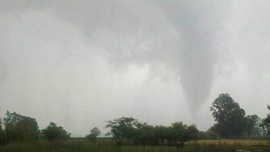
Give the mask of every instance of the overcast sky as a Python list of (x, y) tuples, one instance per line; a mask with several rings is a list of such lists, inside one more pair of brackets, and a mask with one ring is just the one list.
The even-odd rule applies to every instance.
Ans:
[(211, 103), (222, 93), (229, 93), (234, 100), (249, 114), (256, 114), (263, 119), (269, 112), (266, 107), (270, 102), (270, 1), (264, 0), (243, 0), (235, 1), (213, 0), (119, 0), (49, 0), (45, 1), (17, 0), (0, 0), (0, 118), (4, 117), (7, 110), (36, 118), (41, 129), (47, 126), (51, 121), (62, 126), (74, 136), (83, 136), (89, 133), (90, 129), (96, 126), (104, 132), (105, 121), (110, 120), (124, 116), (133, 117), (153, 125), (169, 125), (173, 122), (182, 121), (187, 124), (195, 123), (200, 130), (206, 130), (215, 123), (210, 111)]

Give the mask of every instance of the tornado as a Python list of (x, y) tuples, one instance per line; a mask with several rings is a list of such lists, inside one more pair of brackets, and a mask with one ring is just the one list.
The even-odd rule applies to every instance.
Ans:
[(180, 70), (179, 74), (181, 78), (180, 82), (182, 86), (186, 101), (189, 105), (189, 107), (192, 111), (196, 110), (207, 100), (213, 81), (213, 77), (215, 64), (218, 57), (217, 48), (218, 44), (218, 32), (222, 27), (222, 22), (229, 7), (230, 6), (228, 2), (214, 1), (197, 1), (183, 0), (181, 1), (159, 1), (159, 5), (170, 20), (173, 24), (178, 34), (181, 38), (180, 55), (181, 55), (179, 65)]

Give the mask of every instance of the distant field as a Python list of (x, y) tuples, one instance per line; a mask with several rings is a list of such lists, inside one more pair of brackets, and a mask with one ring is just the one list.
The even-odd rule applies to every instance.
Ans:
[(218, 140), (201, 140), (188, 142), (187, 144), (200, 144), (204, 145), (202, 144), (211, 145), (211, 144), (218, 145), (244, 145), (248, 146), (246, 145), (253, 146), (270, 146), (270, 140), (264, 140), (248, 139), (222, 139)]
[[(238, 145), (255, 146), (270, 146), (270, 138), (264, 138), (260, 139), (252, 138), (250, 139), (229, 139), (211, 140), (200, 140), (187, 142), (186, 145), (191, 145), (195, 144), (204, 145)], [(106, 138), (97, 138), (97, 142), (108, 143), (114, 143), (116, 140), (112, 138), (104, 137)], [(89, 141), (85, 138), (72, 138), (72, 141)]]
[(100, 139), (94, 143), (84, 139), (85, 138), (75, 138), (68, 141), (59, 141), (53, 142), (43, 141), (39, 141), (31, 143), (12, 143), (5, 145), (0, 145), (0, 152), (38, 152), (36, 151), (43, 152), (235, 152), (240, 149), (252, 152), (270, 152), (270, 140), (249, 140), (245, 139), (239, 140), (230, 140), (226, 139), (216, 140), (201, 140), (190, 142), (188, 142), (186, 146), (182, 149), (178, 149), (174, 146), (150, 146), (152, 145), (145, 146), (123, 145), (121, 147), (117, 147), (115, 143), (112, 139), (104, 138), (106, 139)]

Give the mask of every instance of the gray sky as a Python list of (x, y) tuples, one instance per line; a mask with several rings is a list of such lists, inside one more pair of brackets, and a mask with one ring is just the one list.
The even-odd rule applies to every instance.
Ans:
[(41, 129), (47, 126), (51, 121), (62, 126), (74, 136), (83, 136), (89, 133), (90, 129), (96, 126), (104, 130), (105, 121), (124, 116), (130, 116), (153, 125), (168, 125), (173, 122), (182, 121), (188, 124), (195, 123), (200, 130), (207, 130), (214, 122), (209, 108), (214, 100), (221, 93), (229, 93), (236, 102), (249, 114), (256, 114), (263, 118), (268, 113), (266, 105), (270, 103), (270, 19), (269, 12), (270, 2), (266, 0), (257, 1), (245, 0), (239, 1), (207, 0), (203, 1), (187, 0), (114, 0), (76, 0), (49, 0), (45, 1), (15, 0), (0, 0), (0, 117), (4, 117), (7, 110), (36, 118)]

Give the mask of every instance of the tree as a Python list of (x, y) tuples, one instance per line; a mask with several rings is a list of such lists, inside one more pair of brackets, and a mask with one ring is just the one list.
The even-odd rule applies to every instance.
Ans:
[(156, 144), (157, 142), (157, 140), (155, 140), (154, 130), (155, 128), (151, 125), (146, 124), (148, 123), (141, 123), (139, 122), (135, 124), (136, 126), (133, 131), (133, 138), (132, 138), (135, 145), (136, 145), (140, 144), (144, 146), (144, 150), (145, 149), (145, 145), (148, 144)]
[(174, 142), (179, 143), (180, 143), (181, 146), (185, 145), (184, 144), (188, 139), (188, 135), (187, 128), (189, 127), (181, 122), (174, 122), (176, 123), (172, 123), (171, 127), (173, 130), (173, 136)]
[[(263, 119), (260, 125), (263, 129), (264, 130), (266, 131), (269, 136), (270, 134), (270, 113), (269, 113), (266, 118)], [(267, 108), (270, 110), (270, 106), (268, 104)]]
[(187, 140), (198, 140), (199, 130), (197, 128), (195, 124), (193, 124), (187, 127)]
[(1, 144), (5, 143), (6, 139), (5, 131), (3, 130), (2, 125), (2, 121), (0, 118), (0, 144)]
[(37, 121), (33, 118), (20, 115), (14, 112), (12, 113), (11, 114), (8, 110), (4, 119), (4, 122), (7, 139), (9, 142), (14, 141), (30, 141), (38, 139), (39, 131)]
[(245, 129), (247, 136), (248, 137), (254, 133), (256, 126), (257, 123), (258, 125), (259, 117), (256, 115), (249, 115), (245, 117), (245, 121), (246, 127)]
[(165, 140), (167, 140), (169, 143), (170, 141), (169, 137), (170, 138), (171, 138), (172, 130), (171, 126), (170, 128), (169, 128), (165, 126), (161, 126), (163, 125), (159, 126), (155, 126), (155, 138), (159, 145), (160, 143), (161, 145), (165, 144)]
[(92, 141), (95, 141), (96, 137), (101, 133), (100, 131), (97, 127), (93, 127), (95, 128), (91, 129), (90, 134), (86, 136), (86, 137)]
[(214, 131), (220, 134), (221, 137), (227, 137), (225, 138), (236, 136), (241, 136), (243, 133), (245, 129), (245, 112), (244, 110), (240, 108), (239, 104), (232, 99), (228, 93), (224, 94), (220, 94), (218, 98), (213, 102), (212, 107), (210, 107), (210, 111), (213, 111), (212, 115), (217, 123), (211, 128)]
[(251, 135), (256, 137), (265, 136), (267, 135), (267, 131), (263, 129), (262, 125), (261, 127), (262, 119), (256, 115), (257, 116), (256, 121), (256, 122), (253, 129), (252, 130)]
[(172, 123), (171, 127), (173, 130), (173, 142), (177, 144), (178, 142), (181, 147), (183, 147), (185, 143), (186, 142), (192, 140), (197, 140), (198, 138), (199, 132), (196, 126), (196, 125), (193, 124), (189, 126), (185, 124), (184, 124), (181, 122), (175, 122), (177, 123)]
[(107, 125), (104, 127), (109, 128), (110, 128), (110, 131), (106, 134), (108, 135), (112, 135), (116, 138), (119, 139), (119, 140), (122, 145), (123, 139), (125, 139), (129, 140), (133, 138), (135, 127), (136, 129), (136, 124), (138, 124), (138, 121), (135, 119), (131, 117), (124, 117), (116, 119), (112, 120), (106, 121)]
[(48, 127), (42, 130), (42, 134), (45, 139), (52, 140), (60, 140), (69, 139), (70, 137), (70, 133), (69, 133), (60, 126), (58, 127), (55, 123), (51, 122)]
[(2, 121), (0, 117), (0, 131), (3, 131), (2, 126)]

